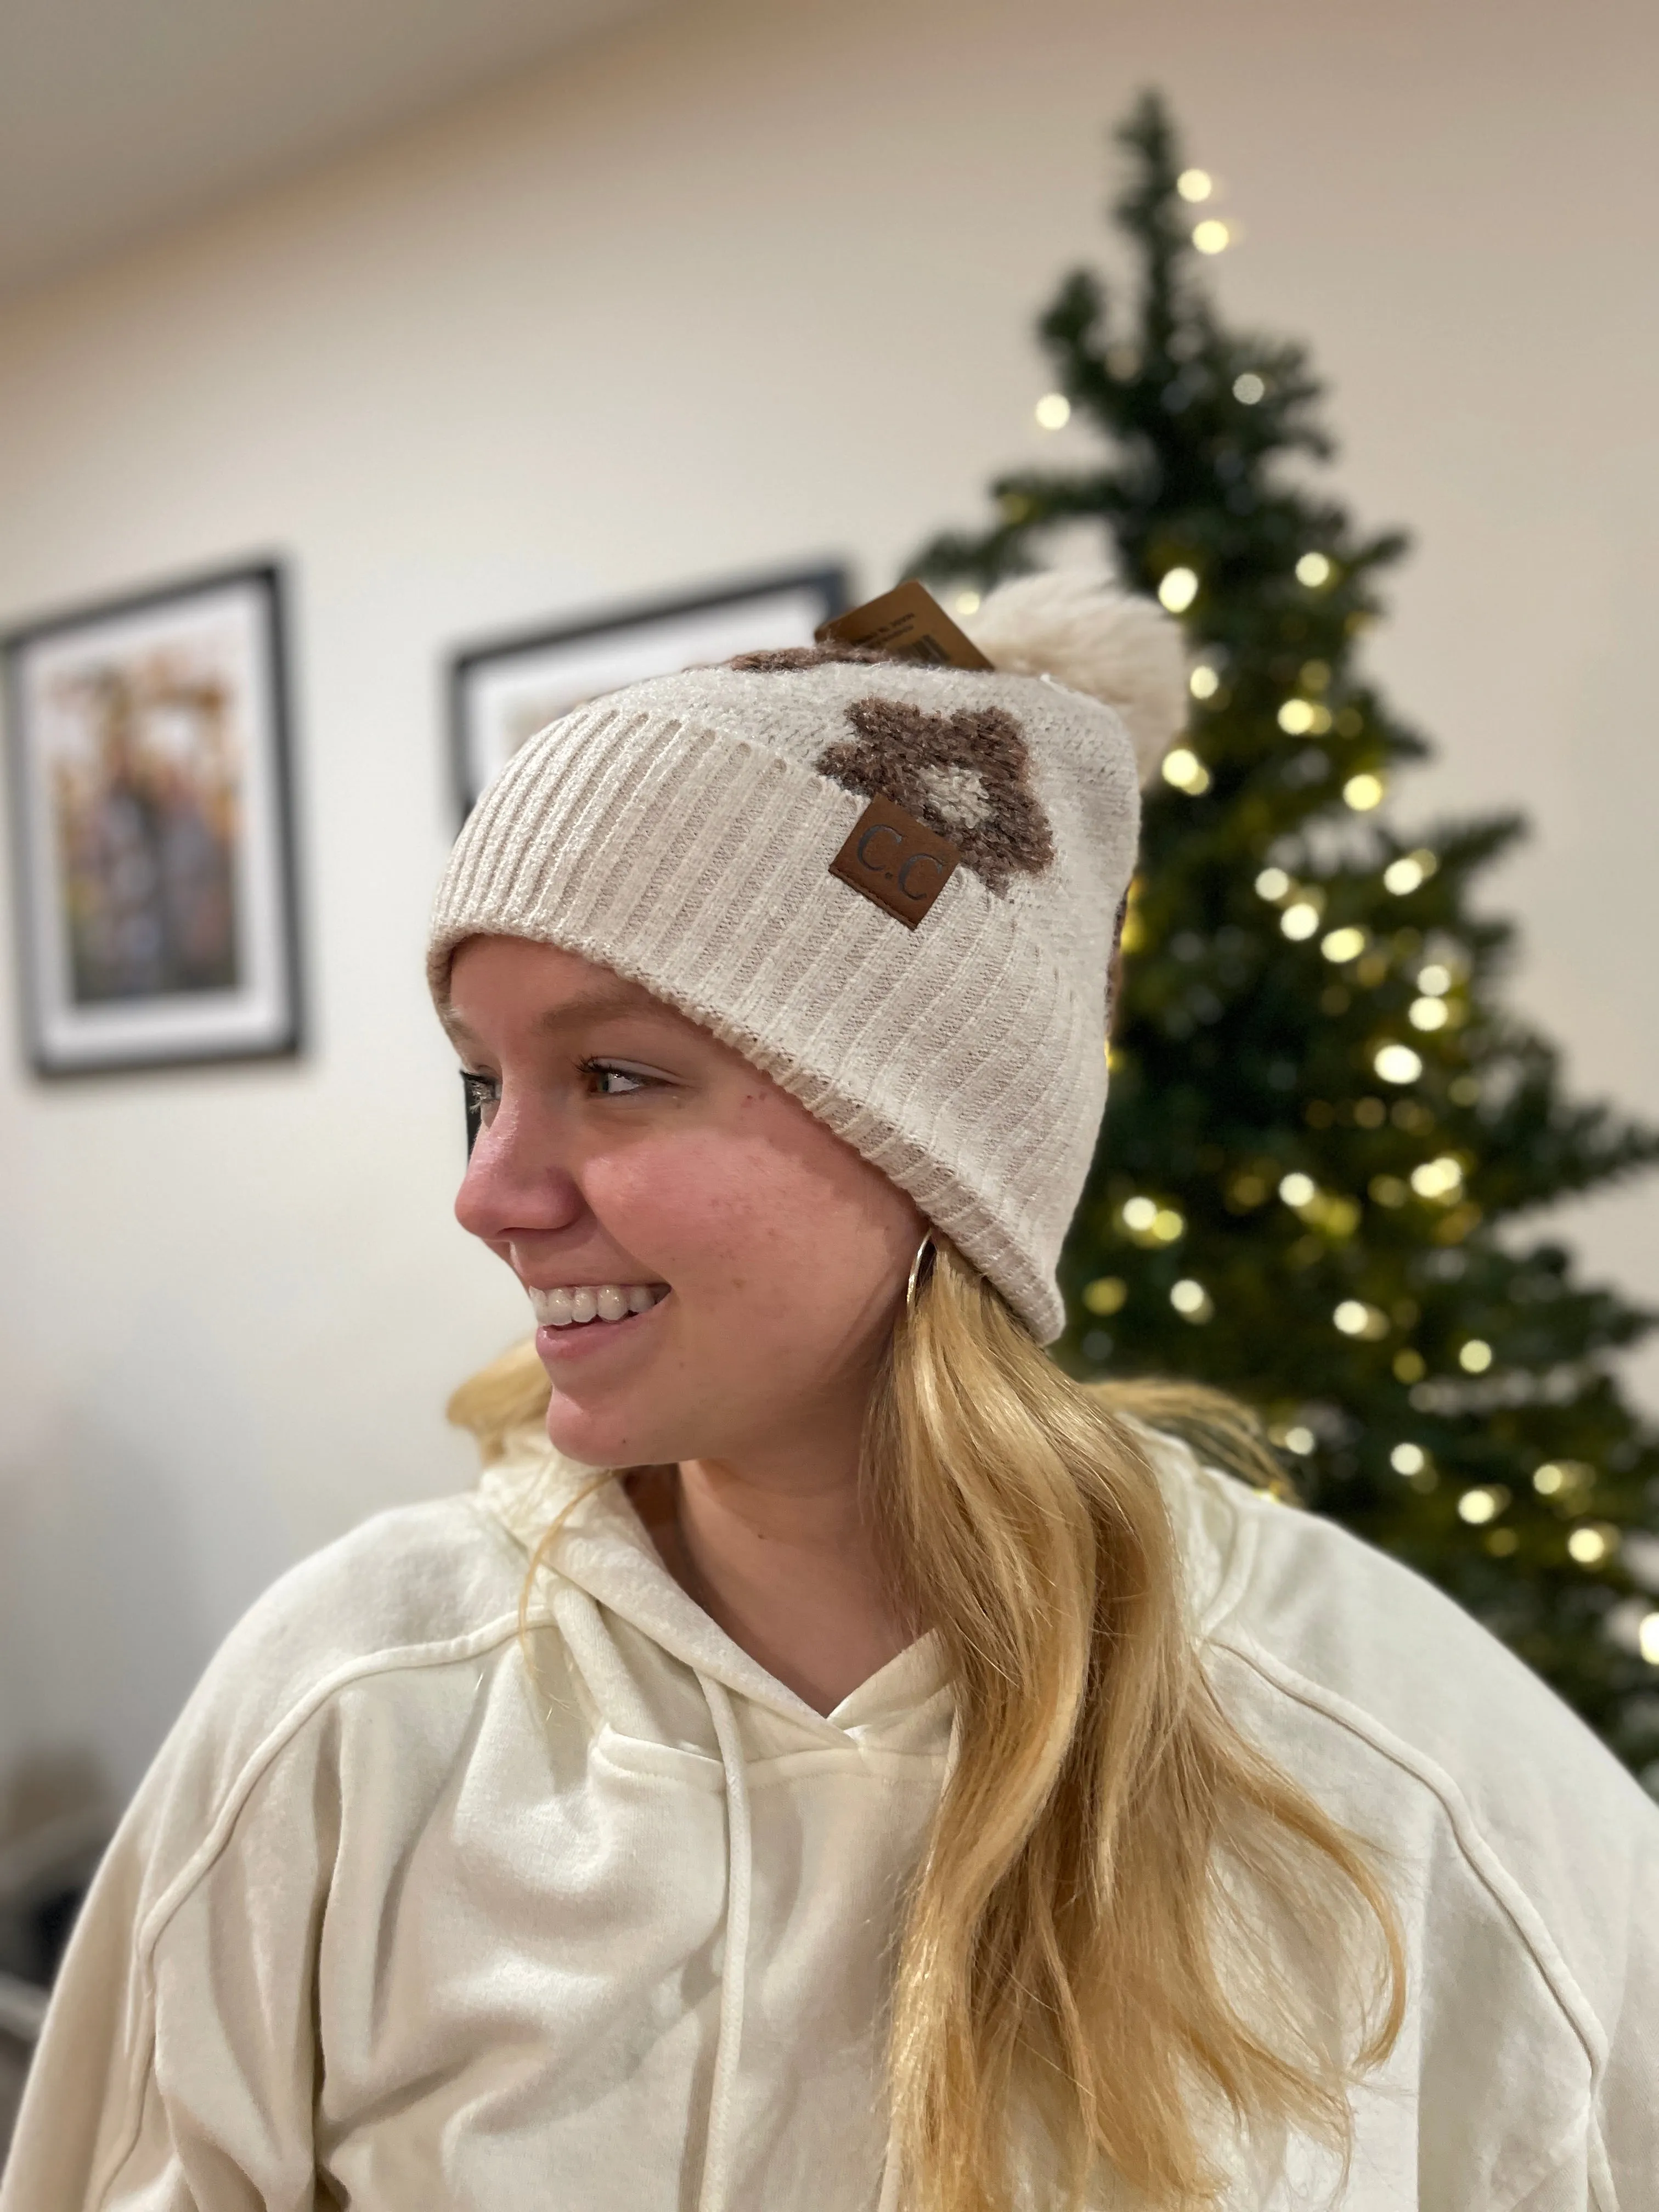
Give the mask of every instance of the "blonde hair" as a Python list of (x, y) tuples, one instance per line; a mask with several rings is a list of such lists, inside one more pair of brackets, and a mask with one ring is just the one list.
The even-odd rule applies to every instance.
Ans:
[[(1216, 1701), (1185, 1611), (1176, 1540), (1153, 1464), (1152, 1430), (1174, 1430), (1256, 1480), (1278, 1480), (1277, 1465), (1247, 1414), (1219, 1395), (1166, 1382), (1079, 1385), (1044, 1355), (994, 1289), (941, 1241), (932, 1273), (896, 1327), (868, 1419), (865, 1470), (898, 1597), (943, 1645), (955, 1699), (955, 1755), (910, 1896), (893, 1978), (889, 2061), (894, 2149), (916, 2212), (1010, 2212), (1016, 2170), (1045, 2138), (1061, 2202), (1112, 2173), (1144, 2203), (1185, 2210), (1216, 2203), (1228, 2179), (1213, 2150), (1225, 2136), (1268, 2157), (1293, 2128), (1347, 2156), (1352, 2081), (1391, 2048), (1404, 2012), (1403, 1947), (1387, 1893), (1361, 1846), (1237, 1732)], [(492, 1456), (545, 1410), (546, 1377), (527, 1346), (462, 1386), (449, 1410)]]

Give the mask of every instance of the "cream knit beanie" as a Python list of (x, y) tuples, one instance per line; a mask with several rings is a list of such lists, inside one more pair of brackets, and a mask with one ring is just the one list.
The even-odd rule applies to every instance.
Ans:
[(970, 631), (992, 669), (919, 665), (843, 646), (766, 653), (629, 686), (568, 714), (514, 754), (480, 800), (458, 839), (437, 896), (428, 947), (428, 982), (441, 1010), (455, 946), (478, 933), (557, 945), (641, 983), (758, 1066), (901, 1188), (1005, 1294), (1042, 1343), (1064, 1327), (1054, 1266), (1088, 1168), (1105, 1097), (1109, 970), (1139, 834), (1139, 788), (1181, 721), (1184, 690), (1179, 636), (1157, 608), (1085, 578), (1058, 574), (1022, 580), (988, 597)]

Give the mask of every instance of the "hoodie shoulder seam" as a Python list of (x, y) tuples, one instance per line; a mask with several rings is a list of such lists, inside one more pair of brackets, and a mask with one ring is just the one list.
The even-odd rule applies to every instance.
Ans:
[(459, 1636), (436, 1643), (386, 1647), (340, 1664), (297, 1698), (250, 1753), (230, 1784), (203, 1840), (147, 1913), (140, 1932), (140, 1953), (148, 1955), (168, 1920), (223, 1849), (255, 1785), (287, 1746), (345, 1688), (377, 1674), (437, 1668), (481, 1656), (519, 1633), (517, 1611)]
[(1529, 1894), (1493, 1850), (1456, 1780), (1428, 1755), (1395, 1735), (1385, 1724), (1268, 1651), (1237, 1625), (1230, 1635), (1213, 1638), (1218, 1649), (1227, 1651), (1284, 1698), (1316, 1713), (1425, 1790), (1439, 1806), (1462, 1862), (1507, 1922), (1585, 2056), (1592, 2086), (1604, 2068), (1608, 2049), (1607, 2035)]

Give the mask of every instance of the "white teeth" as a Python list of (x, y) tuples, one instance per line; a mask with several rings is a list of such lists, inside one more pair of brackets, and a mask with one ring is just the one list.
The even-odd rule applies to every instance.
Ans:
[(651, 1285), (611, 1285), (557, 1287), (545, 1290), (526, 1286), (538, 1322), (544, 1327), (561, 1328), (600, 1320), (612, 1323), (650, 1310), (662, 1294)]

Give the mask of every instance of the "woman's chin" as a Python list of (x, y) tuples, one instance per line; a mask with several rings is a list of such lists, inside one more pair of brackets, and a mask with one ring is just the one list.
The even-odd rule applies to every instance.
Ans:
[(657, 1439), (649, 1432), (653, 1425), (641, 1423), (637, 1402), (606, 1404), (602, 1399), (580, 1402), (561, 1392), (556, 1381), (547, 1413), (546, 1429), (550, 1443), (561, 1455), (580, 1466), (600, 1469), (661, 1463), (676, 1455), (655, 1449)]

